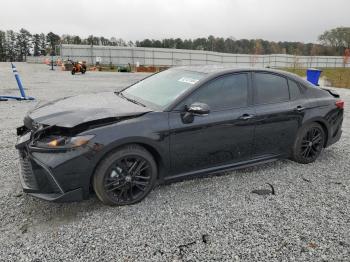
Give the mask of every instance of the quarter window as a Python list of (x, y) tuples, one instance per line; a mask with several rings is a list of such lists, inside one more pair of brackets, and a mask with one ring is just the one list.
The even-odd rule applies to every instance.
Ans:
[(289, 88), (289, 89), (291, 100), (295, 100), (300, 98), (301, 96), (300, 88), (299, 87), (297, 83), (292, 80), (288, 80)]
[(206, 84), (205, 84), (193, 93), (189, 98), (184, 101), (187, 106), (195, 102), (200, 102), (209, 105), (210, 109), (215, 111), (228, 109), (233, 108), (237, 108), (247, 106), (248, 102), (248, 79), (247, 74), (234, 74), (232, 75), (224, 76), (213, 80)]
[(264, 104), (281, 102), (289, 100), (289, 93), (288, 86), (286, 78), (271, 74), (265, 73), (255, 73), (255, 104)]

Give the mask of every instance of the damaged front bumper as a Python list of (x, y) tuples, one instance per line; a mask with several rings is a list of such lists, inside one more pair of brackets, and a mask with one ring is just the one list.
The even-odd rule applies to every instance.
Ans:
[(64, 152), (57, 152), (33, 147), (31, 144), (30, 132), (18, 138), (16, 147), (19, 152), (20, 170), (20, 179), (23, 189), (23, 191), (35, 197), (50, 201), (63, 202), (79, 201), (88, 198), (89, 194), (90, 180), (91, 170), (93, 170), (90, 165), (89, 157), (91, 157), (91, 150), (87, 147), (78, 148)]

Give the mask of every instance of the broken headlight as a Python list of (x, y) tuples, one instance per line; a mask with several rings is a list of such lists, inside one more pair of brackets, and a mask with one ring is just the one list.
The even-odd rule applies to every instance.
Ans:
[(35, 146), (45, 148), (54, 148), (61, 149), (68, 148), (66, 149), (73, 148), (74, 148), (82, 146), (88, 143), (94, 136), (95, 135), (84, 135), (82, 136), (76, 136), (72, 137), (62, 136), (52, 136), (46, 137), (35, 142)]

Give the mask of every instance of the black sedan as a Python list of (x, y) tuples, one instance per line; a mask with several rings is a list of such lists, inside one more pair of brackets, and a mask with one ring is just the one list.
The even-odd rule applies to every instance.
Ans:
[(102, 202), (109, 205), (123, 205), (136, 203), (144, 198), (156, 184), (188, 177), (220, 172), (285, 158), (304, 164), (315, 161), (324, 148), (338, 141), (341, 135), (344, 103), (334, 91), (319, 88), (294, 75), (282, 71), (263, 69), (233, 69), (217, 66), (191, 66), (173, 68), (153, 75), (118, 92), (87, 94), (60, 99), (38, 107), (28, 113), (24, 120), (24, 125), (16, 130), (19, 136), (16, 147), (19, 151), (21, 166), (20, 178), (24, 191), (34, 196), (51, 201), (75, 201), (88, 198), (92, 191)]

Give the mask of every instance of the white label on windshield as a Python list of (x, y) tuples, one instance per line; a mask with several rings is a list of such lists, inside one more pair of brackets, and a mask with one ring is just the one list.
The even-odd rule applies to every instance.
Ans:
[(186, 77), (183, 77), (181, 78), (177, 81), (186, 83), (191, 84), (192, 84), (192, 85), (198, 82), (199, 81), (198, 79), (194, 79)]

